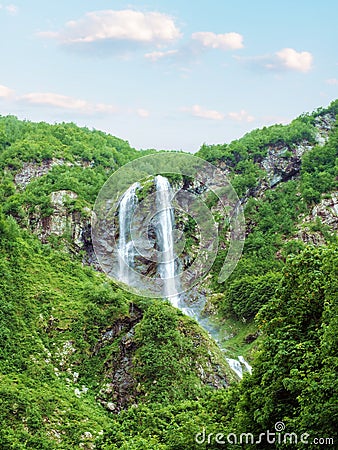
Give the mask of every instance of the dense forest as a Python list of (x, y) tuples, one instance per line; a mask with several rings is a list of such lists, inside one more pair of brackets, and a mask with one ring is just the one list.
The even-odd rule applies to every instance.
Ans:
[[(338, 129), (337, 124), (338, 102), (299, 117), (287, 125), (276, 125), (253, 131), (228, 144), (202, 146), (196, 155), (222, 168), (238, 193), (246, 217), (246, 236), (243, 254), (230, 278), (219, 284), (217, 278), (227, 251), (227, 233), (222, 234), (220, 249), (210, 273), (199, 288), (207, 298), (204, 312), (218, 328), (229, 357), (244, 355), (254, 369), (239, 380), (227, 364), (224, 354), (208, 333), (194, 320), (175, 308), (166, 300), (146, 298), (129, 293), (101, 272), (93, 252), (90, 230), (93, 206), (100, 189), (112, 173), (129, 162), (156, 151), (132, 149), (127, 142), (102, 132), (64, 123), (52, 125), (19, 120), (13, 116), (0, 117), (0, 338), (0, 401), (1, 409), (0, 448), (5, 449), (82, 449), (165, 450), (239, 448), (268, 449), (337, 448), (338, 398), (338, 340)], [(186, 227), (188, 246), (194, 241), (194, 223)], [(221, 221), (218, 208), (211, 199), (209, 205), (216, 221)]]

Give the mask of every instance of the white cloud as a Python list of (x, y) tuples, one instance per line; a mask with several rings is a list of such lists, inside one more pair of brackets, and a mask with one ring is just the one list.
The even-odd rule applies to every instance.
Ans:
[(165, 57), (177, 54), (178, 52), (178, 50), (169, 50), (167, 51), (156, 51), (148, 53), (147, 52), (144, 56), (145, 58), (151, 60), (149, 61), (155, 62)]
[(228, 113), (228, 117), (233, 120), (240, 122), (245, 122), (250, 123), (254, 121), (255, 119), (254, 117), (244, 110), (242, 109), (241, 111), (237, 112), (230, 112)]
[(263, 69), (278, 72), (287, 70), (292, 71), (296, 71), (304, 73), (308, 72), (312, 69), (313, 57), (311, 53), (306, 51), (298, 52), (291, 48), (285, 48), (273, 54), (255, 56), (251, 57), (241, 57), (237, 55), (234, 58), (250, 67)]
[(195, 117), (204, 118), (202, 119), (219, 120), (223, 120), (225, 116), (224, 115), (224, 114), (215, 110), (210, 110), (206, 109), (199, 105), (193, 105), (192, 107), (188, 108), (182, 108), (183, 111), (186, 111), (190, 113)]
[(18, 12), (19, 8), (15, 5), (14, 4), (4, 5), (0, 4), (0, 10), (3, 10), (7, 12), (11, 15), (16, 15)]
[(53, 106), (65, 109), (83, 109), (87, 107), (87, 102), (83, 100), (76, 99), (72, 97), (62, 95), (53, 93), (30, 93), (21, 97), (21, 99), (33, 104)]
[(40, 37), (52, 38), (56, 39), (65, 44), (90, 43), (108, 41), (129, 41), (143, 43), (151, 43), (160, 44), (173, 42), (181, 36), (180, 31), (175, 24), (173, 19), (168, 15), (156, 12), (142, 12), (131, 10), (103, 10), (99, 11), (88, 12), (85, 16), (77, 20), (70, 21), (66, 23), (64, 29), (58, 32), (54, 32), (48, 31), (39, 33)]
[(331, 79), (327, 79), (326, 82), (327, 84), (332, 85), (338, 85), (338, 79), (334, 78), (329, 78)]
[(288, 69), (297, 71), (305, 73), (311, 71), (313, 61), (313, 57), (311, 53), (306, 51), (301, 52), (297, 52), (297, 51), (291, 48), (285, 48), (275, 53), (281, 65)]
[(122, 110), (113, 104), (103, 103), (93, 103), (82, 99), (50, 92), (32, 92), (19, 96), (15, 95), (15, 91), (3, 85), (0, 85), (0, 100), (10, 100), (16, 103), (23, 103), (38, 107), (47, 107), (59, 109), (64, 111), (68, 111), (83, 115), (110, 115), (119, 112), (136, 115), (142, 118), (147, 118), (151, 115), (148, 110), (143, 108)]
[(140, 109), (136, 109), (138, 110), (136, 111), (138, 116), (142, 118), (146, 118), (149, 117), (150, 114), (148, 110), (142, 108), (138, 108)]
[(243, 42), (243, 37), (240, 33), (233, 32), (222, 34), (216, 34), (212, 32), (197, 32), (192, 34), (192, 39), (201, 42), (202, 46), (211, 48), (215, 49), (228, 50), (233, 50), (240, 49), (244, 47)]
[(0, 85), (0, 98), (8, 98), (13, 97), (14, 93), (15, 92), (11, 89), (3, 85)]
[(30, 93), (22, 96), (20, 99), (21, 100), (34, 105), (49, 106), (69, 110), (75, 111), (86, 114), (97, 113), (106, 113), (111, 114), (116, 112), (117, 108), (113, 105), (100, 103), (96, 104), (93, 104), (81, 99), (77, 99), (72, 97), (53, 93), (41, 93), (38, 92), (34, 93)]

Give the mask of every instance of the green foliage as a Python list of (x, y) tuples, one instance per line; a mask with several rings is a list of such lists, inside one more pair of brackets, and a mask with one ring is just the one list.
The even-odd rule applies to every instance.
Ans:
[[(42, 218), (49, 217), (53, 212), (53, 206), (51, 202), (51, 193), (60, 190), (68, 190), (76, 193), (78, 197), (74, 204), (68, 206), (68, 212), (80, 211), (83, 216), (84, 208), (93, 204), (101, 187), (113, 171), (130, 161), (153, 151), (145, 151), (141, 152), (131, 148), (127, 142), (99, 131), (78, 127), (72, 123), (66, 123), (51, 125), (43, 122), (35, 123), (19, 120), (12, 116), (0, 117), (0, 167), (3, 171), (0, 187), (1, 198), (3, 203), (2, 207), (5, 214), (13, 216), (23, 227), (32, 222), (32, 228), (38, 217)], [(19, 189), (13, 182), (15, 175), (27, 176), (29, 183)]]
[[(114, 418), (95, 400), (101, 388), (107, 362), (119, 348), (115, 341), (94, 352), (103, 332), (117, 320), (124, 320), (128, 315), (130, 300), (143, 305), (137, 298), (120, 290), (103, 276), (73, 261), (67, 254), (53, 250), (50, 246), (42, 244), (28, 233), (20, 229), (12, 217), (6, 218), (0, 214), (0, 243), (1, 247), (0, 268), (0, 335), (2, 346), (0, 354), (0, 399), (2, 427), (0, 433), (0, 447), (6, 449), (15, 448), (71, 449), (79, 445), (88, 445), (99, 440), (101, 430), (110, 430)], [(135, 344), (137, 348), (134, 359), (134, 375), (138, 381), (141, 403), (155, 402), (168, 405), (182, 401), (180, 427), (177, 436), (170, 439), (174, 442), (177, 438), (176, 448), (193, 440), (193, 435), (188, 433), (190, 425), (197, 433), (203, 422), (195, 423), (195, 418), (185, 411), (184, 401), (189, 398), (196, 399), (204, 393), (205, 388), (198, 373), (210, 373), (210, 354), (217, 355), (217, 349), (196, 323), (163, 301), (147, 301), (143, 319), (135, 329)], [(155, 437), (149, 437), (145, 429), (143, 438), (135, 436), (131, 442), (123, 433), (118, 435), (119, 445), (125, 441), (125, 448), (167, 448)], [(169, 431), (162, 428), (162, 432), (169, 438)], [(77, 380), (73, 381), (74, 372), (78, 374)], [(89, 391), (81, 393), (84, 385)], [(191, 412), (196, 409), (191, 402)], [(218, 364), (222, 364), (220, 354)], [(173, 427), (176, 420), (173, 414)]]
[(52, 125), (43, 122), (37, 123), (26, 121), (20, 121), (12, 115), (5, 117), (0, 117), (0, 143), (2, 142), (3, 150), (0, 154), (0, 164), (1, 168), (8, 166), (13, 169), (19, 169), (24, 161), (40, 162), (54, 158), (62, 158), (71, 163), (80, 162), (87, 163), (91, 166), (103, 166), (110, 170), (115, 169), (136, 158), (142, 154), (129, 146), (128, 142), (96, 130), (91, 131), (87, 128), (81, 128), (72, 123), (64, 123)]
[(304, 199), (309, 205), (320, 202), (322, 193), (329, 192), (338, 188), (337, 177), (338, 173), (337, 169), (338, 155), (338, 128), (336, 125), (328, 140), (324, 146), (317, 146), (303, 155), (301, 173), (301, 191)]
[(262, 306), (270, 301), (274, 294), (280, 280), (280, 273), (268, 272), (267, 274), (259, 276), (245, 276), (242, 278), (238, 278), (230, 284), (229, 288), (225, 291), (224, 298), (221, 307), (226, 313), (234, 313), (237, 319), (242, 320), (240, 319), (250, 320), (254, 318), (254, 317)]
[(295, 225), (299, 216), (306, 212), (306, 205), (299, 192), (299, 184), (292, 180), (279, 185), (275, 189), (266, 191), (264, 196), (258, 199), (254, 197), (249, 198), (246, 205), (245, 212), (248, 234), (245, 241), (243, 255), (230, 278), (223, 284), (219, 285), (217, 281), (218, 269), (223, 262), (224, 256), (222, 252), (217, 256), (213, 271), (214, 278), (212, 284), (213, 289), (224, 294), (224, 300), (220, 302), (218, 306), (223, 313), (240, 319), (252, 320), (259, 308), (269, 300), (280, 277), (279, 273), (283, 265), (282, 256), (297, 251), (296, 245), (289, 244), (286, 238), (290, 237), (295, 231)]
[[(146, 393), (144, 401), (158, 401), (163, 403), (190, 398), (194, 398), (200, 394), (202, 388), (202, 384), (197, 372), (197, 364), (203, 366), (204, 352), (203, 347), (207, 342), (194, 323), (175, 310), (168, 304), (161, 301), (154, 301), (147, 309), (142, 321), (138, 324), (135, 330), (135, 341), (138, 346), (135, 356), (136, 374), (141, 384), (140, 389)], [(192, 368), (191, 361), (195, 361), (196, 367)]]
[[(282, 420), (286, 426), (286, 432), (309, 433), (311, 437), (330, 437), (337, 440), (337, 430), (335, 425), (337, 418), (338, 385), (336, 376), (337, 366), (337, 358), (332, 349), (337, 347), (337, 338), (331, 333), (337, 322), (337, 276), (338, 248), (332, 248), (306, 249), (297, 256), (290, 259), (285, 268), (281, 285), (276, 291), (275, 299), (266, 304), (259, 313), (260, 326), (266, 337), (259, 352), (252, 378), (244, 380), (241, 390), (242, 398), (238, 405), (242, 412), (238, 417), (238, 428), (250, 432), (259, 433), (272, 428), (274, 423)], [(281, 444), (275, 448), (290, 448)], [(318, 448), (310, 445), (303, 448)]]
[[(282, 420), (286, 425), (286, 432), (309, 433), (311, 437), (332, 437), (337, 441), (337, 400), (338, 252), (335, 235), (319, 220), (308, 223), (309, 232), (320, 233), (332, 245), (313, 248), (294, 238), (302, 218), (309, 214), (309, 208), (337, 188), (338, 164), (336, 127), (324, 146), (317, 146), (303, 154), (300, 176), (267, 190), (257, 198), (250, 197), (266, 178), (260, 165), (271, 147), (284, 148), (280, 158), (289, 159), (297, 143), (315, 143), (315, 123), (328, 113), (338, 114), (338, 101), (326, 108), (300, 117), (287, 126), (279, 125), (254, 131), (227, 145), (202, 146), (197, 155), (230, 170), (229, 176), (240, 197), (246, 197), (247, 236), (242, 259), (226, 283), (218, 284), (217, 277), (228, 249), (226, 231), (220, 235), (221, 247), (206, 285), (218, 308), (218, 318), (224, 327), (236, 320), (245, 321), (227, 349), (230, 353), (254, 356), (252, 376), (246, 375), (241, 383), (217, 390), (211, 388), (209, 374), (224, 373), (223, 356), (204, 331), (192, 320), (162, 301), (138, 298), (121, 290), (104, 276), (82, 265), (65, 253), (40, 242), (24, 229), (32, 218), (38, 219), (52, 215), (51, 193), (60, 190), (74, 191), (79, 197), (65, 201), (66, 211), (87, 214), (100, 188), (114, 170), (132, 160), (153, 151), (137, 152), (126, 142), (101, 132), (65, 123), (54, 125), (21, 121), (12, 116), (0, 117), (0, 166), (1, 172), (0, 245), (0, 447), (6, 449), (67, 449), (80, 448), (117, 449), (190, 450), (228, 448), (213, 441), (198, 444), (194, 438), (205, 429), (206, 434), (252, 432), (256, 437)], [(130, 323), (130, 303), (141, 309), (143, 316), (132, 330), (130, 375), (135, 380), (136, 404), (117, 414), (109, 412), (99, 402), (102, 385), (111, 379), (110, 368), (126, 357), (121, 346), (125, 323)], [(43, 176), (34, 178), (24, 187), (14, 183), (14, 177), (29, 165), (40, 168), (47, 167)], [(196, 220), (180, 218), (188, 249), (195, 245)], [(260, 336), (245, 354), (241, 343), (248, 332), (256, 334), (255, 315)], [(138, 194), (141, 200), (153, 190), (153, 183), (148, 183)], [(183, 184), (192, 181), (170, 175), (172, 183)], [(209, 207), (216, 207), (216, 199), (211, 195), (205, 200)], [(102, 339), (108, 329), (116, 333), (111, 340)], [(251, 447), (261, 450), (272, 446), (265, 443)], [(276, 443), (275, 448), (295, 448), (287, 444)], [(218, 222), (224, 220), (216, 210)], [(299, 448), (317, 448), (311, 444)]]
[(164, 450), (192, 450), (221, 448), (219, 446), (208, 443), (207, 438), (203, 444), (196, 442), (196, 436), (203, 434), (203, 430), (214, 434), (225, 431), (225, 426), (234, 413), (236, 399), (236, 388), (231, 391), (224, 390), (218, 391), (206, 391), (198, 401), (186, 401), (176, 402), (170, 405), (149, 404), (131, 408), (127, 411), (122, 412), (114, 421), (111, 426), (98, 442), (98, 449), (114, 450), (120, 448), (127, 449), (132, 448)]
[(244, 160), (239, 162), (236, 166), (235, 174), (231, 181), (232, 185), (236, 192), (239, 197), (243, 197), (247, 192), (251, 190), (257, 186), (259, 180), (263, 177), (264, 173), (253, 161), (248, 160)]
[(310, 120), (305, 116), (294, 120), (288, 125), (275, 125), (261, 129), (257, 129), (250, 132), (240, 139), (232, 142), (228, 145), (209, 145), (204, 144), (196, 155), (211, 162), (222, 160), (230, 167), (237, 168), (238, 163), (250, 159), (254, 162), (259, 162), (266, 156), (269, 146), (283, 144), (281, 145), (291, 146), (304, 140), (310, 142), (314, 142), (315, 133), (315, 129)]
[(275, 189), (266, 191), (263, 199), (249, 198), (245, 211), (246, 219), (252, 229), (252, 234), (260, 232), (271, 235), (275, 233), (287, 236), (291, 234), (294, 230), (294, 225), (300, 215), (306, 212), (307, 208), (300, 195), (298, 182), (291, 180), (276, 187)]
[[(28, 234), (20, 230), (13, 219), (0, 216), (0, 244), (1, 248), (0, 267), (0, 336), (1, 340), (0, 365), (0, 393), (1, 419), (0, 448), (71, 448), (82, 441), (81, 435), (88, 430), (94, 435), (107, 425), (107, 413), (91, 398), (101, 377), (104, 362), (91, 357), (91, 348), (99, 339), (100, 331), (107, 323), (128, 314), (128, 300), (123, 293), (89, 268), (83, 269), (80, 264), (74, 262), (65, 254), (53, 251), (47, 246), (43, 246)], [(78, 399), (75, 393), (77, 385), (68, 379), (73, 377), (72, 372), (79, 372), (79, 382), (90, 389), (84, 400)]]

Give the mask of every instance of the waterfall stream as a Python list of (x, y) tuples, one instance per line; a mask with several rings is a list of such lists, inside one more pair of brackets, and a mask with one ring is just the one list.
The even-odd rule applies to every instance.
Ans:
[(174, 211), (171, 203), (172, 197), (172, 190), (168, 179), (160, 175), (155, 177), (157, 213), (158, 213), (156, 232), (157, 236), (157, 241), (160, 257), (158, 263), (158, 272), (164, 281), (163, 296), (169, 299), (173, 306), (178, 307), (180, 299), (178, 291), (178, 276), (176, 268), (176, 258), (174, 250), (174, 240), (173, 231), (175, 222), (174, 221)]
[[(172, 204), (173, 193), (168, 179), (158, 174), (154, 180), (156, 191), (156, 211), (155, 220), (157, 252), (157, 271), (160, 277), (163, 281), (163, 297), (168, 299), (174, 307), (180, 308), (185, 314), (195, 319), (209, 334), (216, 342), (224, 353), (226, 350), (220, 345), (219, 332), (208, 318), (202, 317), (205, 299), (202, 293), (197, 300), (192, 304), (188, 302), (184, 298), (180, 296), (180, 286), (178, 269), (179, 265), (178, 261), (174, 248), (174, 233), (175, 223), (174, 210)], [(139, 183), (134, 183), (127, 190), (121, 198), (119, 205), (119, 229), (118, 252), (118, 279), (127, 284), (132, 284), (131, 268), (134, 268), (135, 248), (131, 235), (131, 230), (133, 215), (138, 203), (136, 192), (141, 186)], [(241, 355), (236, 359), (226, 358), (229, 365), (239, 378), (243, 378), (243, 371), (251, 372), (251, 367)]]
[(140, 183), (133, 183), (123, 195), (120, 201), (119, 208), (119, 230), (118, 253), (118, 279), (126, 284), (130, 284), (130, 269), (134, 264), (134, 245), (131, 239), (131, 225), (133, 213), (137, 204), (136, 190), (140, 187)]

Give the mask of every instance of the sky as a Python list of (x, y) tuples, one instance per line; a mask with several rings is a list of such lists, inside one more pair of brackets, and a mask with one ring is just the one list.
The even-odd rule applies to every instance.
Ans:
[(196, 152), (202, 144), (227, 143), (251, 130), (276, 123), (286, 123), (301, 114), (329, 104), (338, 97), (338, 29), (337, 24), (338, 4), (336, 0), (317, 1), (225, 0), (162, 0), (136, 0), (131, 2), (120, 0), (75, 0), (52, 2), (36, 0), (0, 0), (0, 115), (13, 114), (20, 118), (34, 121), (69, 122), (107, 132), (126, 140), (134, 147), (140, 149), (152, 148)]

